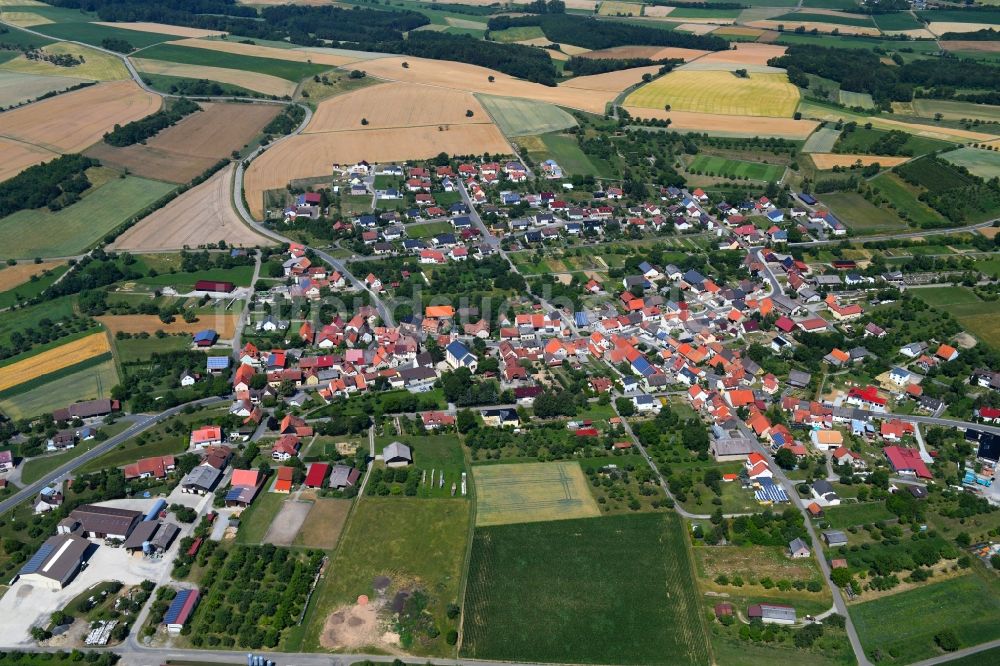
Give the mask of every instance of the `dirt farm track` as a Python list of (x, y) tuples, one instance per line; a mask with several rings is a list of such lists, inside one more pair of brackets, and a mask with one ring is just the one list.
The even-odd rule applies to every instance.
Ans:
[(259, 246), (269, 245), (273, 242), (245, 226), (230, 204), (231, 181), (233, 169), (231, 165), (218, 172), (205, 182), (187, 191), (128, 230), (118, 238), (111, 248), (117, 250), (144, 251), (191, 248), (224, 240), (229, 246)]

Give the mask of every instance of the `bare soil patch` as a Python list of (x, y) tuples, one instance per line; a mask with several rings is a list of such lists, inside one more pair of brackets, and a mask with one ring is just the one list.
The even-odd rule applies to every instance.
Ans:
[(41, 263), (21, 262), (14, 266), (8, 266), (0, 270), (0, 291), (7, 291), (16, 287), (29, 280), (32, 276), (41, 274), (64, 263), (61, 261), (45, 261)]
[(229, 246), (240, 247), (264, 246), (274, 244), (271, 240), (257, 233), (245, 225), (230, 204), (231, 180), (234, 167), (230, 165), (214, 175), (208, 180), (182, 194), (164, 207), (156, 211), (129, 229), (116, 240), (112, 247), (117, 250), (144, 251), (191, 248), (224, 240)]
[(283, 504), (281, 509), (272, 521), (263, 539), (263, 543), (268, 543), (280, 546), (290, 546), (293, 542), (303, 524), (313, 505), (311, 502), (292, 500), (286, 500)]
[(240, 150), (254, 138), (259, 132), (281, 109), (275, 105), (202, 103), (204, 110), (190, 115), (177, 124), (162, 131), (144, 145), (138, 144), (120, 148), (101, 143), (86, 151), (88, 155), (145, 177), (180, 183), (188, 182), (222, 159), (228, 158), (233, 150)]
[(158, 110), (161, 104), (161, 97), (144, 91), (131, 80), (102, 83), (0, 114), (0, 137), (11, 138), (55, 152), (67, 153), (80, 152), (97, 141), (116, 124), (124, 124), (144, 117)]
[(327, 649), (345, 649), (366, 647), (370, 646), (391, 649), (397, 647), (398, 637), (387, 631), (378, 618), (378, 610), (372, 602), (364, 605), (356, 604), (339, 608), (328, 617), (320, 637), (320, 645)]
[(831, 169), (838, 166), (847, 167), (851, 166), (859, 162), (865, 166), (877, 163), (885, 167), (895, 166), (907, 161), (909, 157), (889, 156), (822, 153), (813, 153), (810, 156), (817, 168), (823, 170)]
[(962, 40), (950, 41), (940, 41), (942, 49), (949, 51), (970, 51), (993, 52), (1000, 52), (1000, 41), (966, 41)]
[(200, 314), (197, 322), (188, 323), (179, 318), (170, 324), (164, 324), (157, 315), (105, 315), (97, 318), (109, 331), (112, 336), (121, 331), (132, 334), (145, 332), (153, 333), (159, 329), (169, 334), (182, 333), (194, 333), (209, 328), (215, 330), (221, 338), (228, 339), (234, 334), (237, 319), (237, 315)]

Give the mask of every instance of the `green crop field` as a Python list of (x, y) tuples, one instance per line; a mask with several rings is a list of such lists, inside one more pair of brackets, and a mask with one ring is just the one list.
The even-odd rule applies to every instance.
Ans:
[(824, 509), (823, 521), (829, 523), (832, 528), (841, 529), (856, 525), (866, 525), (880, 521), (893, 519), (894, 515), (886, 509), (884, 502), (844, 504), (838, 506), (828, 507)]
[(927, 303), (950, 313), (968, 331), (987, 344), (995, 349), (1000, 349), (1000, 301), (983, 301), (970, 289), (963, 287), (934, 287), (920, 290), (915, 294)]
[(940, 192), (970, 184), (973, 180), (944, 163), (927, 158), (923, 158), (898, 166), (897, 171), (909, 180), (914, 180), (921, 186), (932, 192)]
[(777, 21), (788, 21), (813, 22), (840, 25), (844, 25), (864, 27), (874, 27), (871, 18), (860, 15), (842, 14), (844, 15), (820, 14), (805, 12), (793, 12), (781, 15), (771, 19)]
[(919, 117), (926, 118), (934, 118), (939, 112), (944, 120), (980, 119), (990, 121), (1000, 121), (1000, 106), (948, 100), (940, 100), (920, 98), (915, 98), (911, 104), (913, 113)]
[(975, 654), (953, 660), (947, 662), (948, 666), (994, 666), (1000, 662), (1000, 647), (995, 647)]
[(892, 12), (890, 13), (873, 15), (872, 18), (876, 26), (883, 31), (898, 31), (918, 29), (925, 27), (908, 12)]
[(670, 11), (669, 18), (702, 18), (709, 19), (716, 18), (721, 19), (732, 18), (736, 18), (741, 14), (742, 9), (725, 9), (678, 7)]
[(337, 610), (355, 603), (360, 594), (375, 598), (374, 579), (382, 575), (390, 580), (386, 593), (391, 598), (398, 592), (421, 590), (428, 596), (428, 610), (442, 634), (433, 640), (423, 636), (414, 639), (408, 651), (424, 655), (453, 653), (445, 643), (445, 635), (453, 623), (446, 617), (447, 605), (458, 602), (470, 524), (470, 502), (459, 499), (424, 500), (418, 498), (366, 497), (358, 499), (327, 574), (320, 581), (306, 617), (305, 648), (316, 649), (329, 616)]
[(953, 164), (966, 168), (969, 172), (986, 180), (996, 177), (1000, 177), (1000, 153), (977, 148), (965, 147), (940, 155), (941, 158)]
[(140, 49), (164, 42), (178, 40), (178, 36), (124, 29), (84, 22), (66, 22), (33, 26), (32, 30), (57, 38), (78, 41), (100, 47), (102, 41), (109, 38), (125, 40), (135, 48)]
[(52, 373), (51, 379), (45, 381), (48, 376), (39, 378), (40, 382), (32, 382), (31, 386), (21, 385), (17, 393), (0, 398), (0, 412), (13, 419), (32, 417), (48, 413), (77, 401), (91, 399), (110, 397), (112, 389), (119, 381), (115, 363), (110, 357), (106, 356), (95, 364), (88, 361), (67, 368), (70, 372)]
[[(857, 7), (857, 3), (853, 0), (802, 0), (801, 6), (807, 8), (832, 9), (851, 9)], [(784, 4), (773, 3), (773, 0), (768, 0), (767, 6), (787, 6)], [(796, 2), (792, 2), (791, 6), (795, 6)]]
[[(161, 338), (153, 336), (146, 338), (130, 338), (113, 341), (115, 346), (119, 360), (123, 364), (136, 361), (148, 360), (153, 353), (163, 353), (188, 349), (191, 345), (190, 335), (172, 335)], [(196, 368), (192, 370), (201, 370), (204, 368)]]
[(823, 202), (831, 208), (840, 220), (844, 222), (854, 233), (860, 235), (905, 230), (908, 226), (891, 210), (873, 205), (856, 192), (835, 192), (823, 195)]
[(315, 64), (236, 54), (220, 51), (167, 44), (162, 44), (142, 50), (138, 55), (140, 58), (194, 65), (209, 66), (262, 73), (293, 81), (298, 81), (306, 77), (321, 73), (330, 69), (328, 65)]
[(683, 526), (674, 514), (633, 514), (563, 521), (478, 528), (474, 539), (466, 598), (462, 657), (528, 662), (663, 664), (707, 664), (711, 661)]
[(225, 281), (231, 282), (237, 286), (249, 286), (253, 275), (253, 265), (231, 267), (227, 268), (218, 268), (190, 273), (184, 272), (160, 274), (154, 277), (145, 277), (136, 281), (137, 283), (156, 287), (171, 286), (182, 292), (193, 290), (195, 283), (200, 280)]
[(945, 629), (951, 629), (959, 639), (961, 648), (1000, 638), (1000, 598), (994, 585), (989, 585), (976, 574), (969, 574), (951, 580), (923, 585), (918, 588), (849, 607), (855, 627), (868, 654), (877, 649), (885, 656), (880, 663), (905, 664), (941, 654), (934, 642), (934, 634)]
[(944, 220), (939, 213), (918, 199), (921, 190), (900, 179), (898, 175), (885, 171), (870, 182), (873, 186), (892, 203), (896, 210), (906, 214), (908, 220), (921, 227), (928, 227), (942, 224)]
[(1000, 9), (993, 11), (979, 11), (971, 12), (958, 9), (954, 10), (939, 9), (941, 10), (935, 10), (921, 11), (917, 12), (917, 16), (930, 22), (948, 22), (965, 23), (1000, 24)]
[[(876, 142), (889, 134), (888, 130), (874, 129), (866, 129), (861, 126), (852, 131), (843, 133), (835, 146), (835, 152), (850, 154), (870, 154)], [(900, 154), (905, 155), (920, 155), (947, 148), (954, 144), (938, 140), (911, 135), (902, 146)]]
[(114, 179), (88, 193), (79, 202), (53, 213), (45, 209), (19, 211), (0, 220), (0, 243), (6, 256), (19, 258), (68, 256), (76, 254), (88, 248), (138, 212), (175, 188), (175, 185), (132, 176)]
[[(2, 37), (2, 42), (11, 46), (38, 47), (53, 43), (53, 40), (19, 29), (13, 26), (5, 26), (9, 32), (4, 33)], [(11, 51), (12, 58), (17, 56), (17, 51)]]
[(867, 109), (874, 108), (875, 104), (870, 94), (840, 90), (839, 93), (839, 99), (840, 103), (848, 107), (859, 107)]
[(666, 104), (674, 111), (683, 111), (737, 115), (777, 117), (792, 117), (799, 100), (799, 89), (789, 82), (786, 74), (766, 73), (751, 73), (748, 78), (741, 78), (728, 71), (700, 71), (676, 70), (642, 86), (627, 96), (623, 105), (663, 110)]
[(537, 101), (485, 95), (479, 95), (478, 98), (505, 135), (509, 137), (516, 136), (539, 135), (563, 130), (577, 125), (576, 120), (569, 113), (554, 105)]
[(476, 485), (477, 499), (476, 523), (481, 526), (538, 521), (548, 521), (598, 516), (601, 512), (588, 487), (587, 482), (578, 462), (531, 463), (477, 466), (473, 472)]
[(494, 31), (490, 31), (490, 38), (494, 41), (508, 43), (541, 38), (545, 36), (540, 26), (524, 26), (522, 27), (513, 27), (502, 30)]
[(688, 171), (705, 175), (741, 179), (746, 178), (759, 181), (778, 181), (782, 176), (785, 170), (784, 166), (728, 159), (716, 156), (698, 155), (687, 168)]

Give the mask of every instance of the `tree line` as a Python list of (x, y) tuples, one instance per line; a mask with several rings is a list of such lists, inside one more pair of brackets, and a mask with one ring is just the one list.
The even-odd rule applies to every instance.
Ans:
[(143, 143), (157, 134), (162, 130), (175, 124), (187, 116), (201, 110), (198, 104), (186, 98), (180, 98), (166, 108), (138, 120), (130, 122), (125, 125), (116, 124), (111, 132), (105, 133), (103, 137), (104, 142), (112, 146), (123, 147), (139, 143)]
[(716, 51), (729, 49), (729, 43), (724, 39), (710, 35), (697, 35), (610, 21), (603, 21), (592, 18), (565, 14), (548, 14), (517, 17), (499, 16), (489, 20), (488, 29), (492, 31), (516, 27), (539, 26), (549, 40), (559, 43), (567, 43), (594, 50), (630, 45), (668, 46)]
[(78, 199), (80, 194), (92, 186), (85, 173), (87, 169), (99, 165), (99, 161), (77, 154), (62, 156), (50, 161), (30, 167), (14, 177), (0, 184), (0, 217), (4, 217), (20, 210), (31, 210), (46, 206), (60, 208)]

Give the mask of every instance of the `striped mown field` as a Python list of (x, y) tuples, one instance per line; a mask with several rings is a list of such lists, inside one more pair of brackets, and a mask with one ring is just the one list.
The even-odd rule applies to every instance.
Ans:
[(81, 362), (93, 357), (110, 352), (110, 348), (106, 333), (99, 332), (29, 357), (0, 368), (0, 392)]
[(586, 478), (577, 462), (555, 462), (476, 466), (473, 471), (477, 490), (476, 526), (483, 526), (589, 517), (601, 515), (599, 509), (587, 486)]

